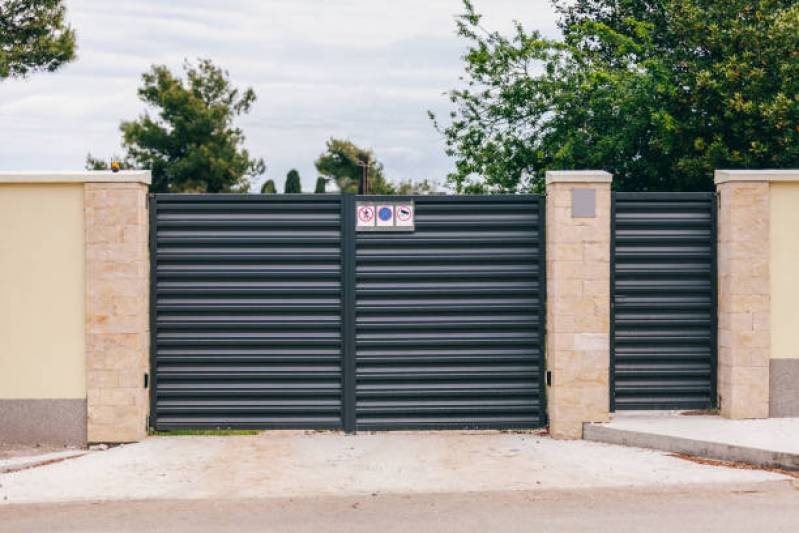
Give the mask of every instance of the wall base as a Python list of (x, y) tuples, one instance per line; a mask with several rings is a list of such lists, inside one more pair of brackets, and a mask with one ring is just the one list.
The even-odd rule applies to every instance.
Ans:
[(770, 359), (770, 394), (769, 417), (799, 417), (799, 359)]
[(11, 444), (25, 444), (29, 445), (42, 444), (57, 446), (85, 446), (87, 442), (87, 407), (85, 399), (15, 399), (11, 400), (0, 400), (0, 442)]

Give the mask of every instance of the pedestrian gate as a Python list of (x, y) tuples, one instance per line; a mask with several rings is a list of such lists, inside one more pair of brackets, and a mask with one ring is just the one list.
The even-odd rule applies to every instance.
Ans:
[(713, 407), (716, 401), (716, 201), (713, 193), (613, 193), (611, 292), (612, 296), (611, 345), (611, 410), (634, 409), (697, 409)]
[[(349, 194), (297, 195), (160, 194), (151, 196), (152, 318), (152, 351), (151, 424), (157, 429), (194, 428), (307, 428), (356, 430), (422, 428), (530, 428), (544, 425), (544, 199), (536, 195), (466, 196), (357, 197)], [(410, 232), (355, 232), (355, 206), (360, 199), (372, 202), (406, 200), (415, 202), (415, 230)]]

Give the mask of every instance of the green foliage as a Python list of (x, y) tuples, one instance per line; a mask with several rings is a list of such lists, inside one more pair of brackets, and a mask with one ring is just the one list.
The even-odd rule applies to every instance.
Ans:
[(431, 194), (435, 192), (436, 188), (435, 184), (427, 179), (417, 180), (411, 180), (409, 179), (400, 181), (396, 187), (396, 194), (401, 195), (424, 194)]
[(415, 183), (408, 181), (403, 183), (398, 186), (392, 183), (385, 177), (382, 163), (376, 159), (373, 150), (361, 148), (348, 140), (331, 138), (327, 143), (327, 150), (316, 160), (315, 165), (322, 178), (334, 179), (341, 192), (358, 192), (359, 183), (365, 166), (368, 170), (368, 194), (386, 195), (403, 194), (411, 194), (419, 191), (424, 192), (425, 187), (432, 187), (428, 182)]
[(713, 190), (712, 173), (715, 168), (799, 167), (799, 3), (793, 0), (557, 0), (564, 39), (555, 41), (525, 30), (519, 23), (510, 37), (481, 29), (480, 16), (466, 0), (466, 11), (458, 20), (458, 33), (470, 42), (466, 63), (465, 86), (449, 93), (455, 109), (445, 125), (432, 116), (446, 140), (448, 153), (456, 158), (456, 169), (448, 178), (460, 192), (540, 190), (545, 170), (596, 168), (614, 173), (614, 187), (623, 190)]
[(61, 0), (2, 0), (0, 4), (0, 80), (10, 77), (24, 77), (33, 72), (40, 71), (54, 71), (76, 57), (76, 39), (74, 30), (65, 22), (66, 9)]
[(369, 192), (376, 194), (385, 194), (384, 190), (388, 185), (383, 174), (383, 165), (377, 161), (372, 150), (360, 148), (350, 141), (332, 138), (327, 143), (326, 150), (315, 162), (316, 169), (324, 178), (333, 179), (342, 192), (358, 192), (358, 186), (365, 164), (368, 169)]
[(111, 170), (112, 166), (112, 162), (116, 162), (119, 166), (119, 170), (132, 170), (136, 168), (134, 164), (115, 154), (108, 160), (96, 158), (89, 153), (86, 158), (85, 167), (86, 170)]
[(301, 181), (300, 176), (297, 170), (291, 169), (287, 174), (284, 191), (287, 193), (301, 193)]
[(277, 193), (276, 186), (273, 179), (269, 179), (264, 182), (261, 188), (260, 192), (263, 194), (273, 194)]
[(326, 191), (326, 179), (322, 176), (318, 177), (315, 185), (315, 190), (314, 192), (318, 194), (327, 192)]
[(205, 59), (195, 64), (184, 62), (185, 79), (175, 76), (166, 66), (156, 65), (142, 76), (143, 83), (138, 92), (140, 99), (158, 114), (154, 116), (147, 112), (134, 121), (123, 121), (120, 126), (123, 136), (122, 144), (126, 150), (125, 161), (127, 165), (152, 170), (151, 192), (246, 192), (249, 187), (249, 176), (258, 176), (266, 170), (263, 159), (251, 159), (247, 150), (242, 147), (245, 139), (241, 130), (233, 125), (234, 118), (248, 112), (256, 97), (251, 87), (242, 91), (232, 86), (227, 72)]

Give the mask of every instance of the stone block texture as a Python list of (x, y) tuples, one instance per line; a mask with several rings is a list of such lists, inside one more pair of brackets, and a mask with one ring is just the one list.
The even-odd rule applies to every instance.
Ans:
[(86, 275), (87, 421), (88, 442), (129, 442), (141, 440), (147, 435), (148, 393), (144, 386), (144, 377), (149, 368), (149, 274), (147, 186), (139, 183), (86, 183), (85, 189)]
[(769, 323), (770, 294), (769, 285), (769, 182), (734, 181), (718, 184), (719, 202), (718, 225), (718, 391), (721, 416), (737, 419), (769, 417), (770, 330)]
[[(547, 187), (547, 328), (547, 366), (551, 374), (551, 385), (548, 392), (550, 432), (554, 438), (581, 439), (583, 423), (608, 421), (609, 397), (610, 249), (610, 183), (584, 183), (552, 182)], [(572, 189), (589, 189), (596, 190), (596, 216), (592, 218), (572, 218)]]

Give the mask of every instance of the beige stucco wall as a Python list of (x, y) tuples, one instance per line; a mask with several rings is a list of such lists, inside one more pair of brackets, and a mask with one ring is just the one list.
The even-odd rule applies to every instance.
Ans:
[(84, 303), (85, 299), (84, 210), (83, 184), (0, 184), (0, 318), (0, 399), (85, 399), (86, 393)]
[(771, 359), (799, 358), (799, 233), (799, 183), (795, 182), (770, 183), (770, 309)]

